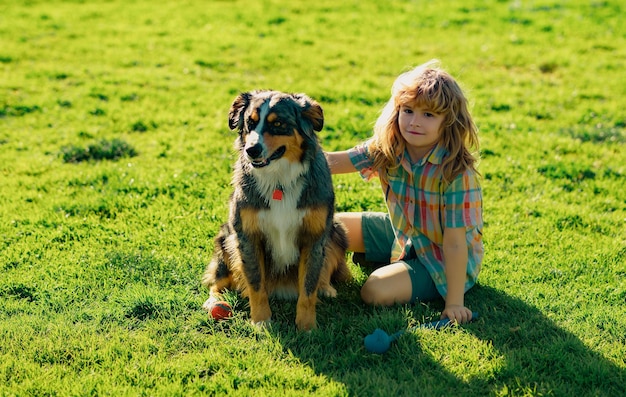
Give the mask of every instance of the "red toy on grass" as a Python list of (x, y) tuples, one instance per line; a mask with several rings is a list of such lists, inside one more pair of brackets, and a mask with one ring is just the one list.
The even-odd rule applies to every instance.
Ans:
[(203, 307), (208, 313), (209, 317), (219, 321), (227, 319), (231, 317), (233, 313), (232, 308), (228, 302), (222, 300), (210, 299), (205, 302)]

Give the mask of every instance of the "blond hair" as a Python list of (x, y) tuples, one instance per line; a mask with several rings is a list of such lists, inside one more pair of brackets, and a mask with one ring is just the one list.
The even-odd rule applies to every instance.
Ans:
[[(398, 122), (400, 107), (411, 103), (422, 106), (434, 113), (444, 115), (444, 120), (441, 125), (442, 131), (439, 142), (448, 152), (442, 163), (444, 180), (450, 182), (461, 173), (469, 169), (477, 172), (476, 167), (477, 158), (472, 154), (471, 149), (477, 152), (479, 147), (477, 128), (473, 121), (463, 92), (453, 77), (438, 67), (438, 60), (432, 60), (400, 75), (392, 85), (391, 97), (383, 109), (374, 127), (374, 135), (368, 149), (373, 159), (374, 170), (387, 170), (397, 168), (406, 148), (406, 144), (400, 133)], [(386, 178), (386, 172), (382, 172), (381, 177)]]

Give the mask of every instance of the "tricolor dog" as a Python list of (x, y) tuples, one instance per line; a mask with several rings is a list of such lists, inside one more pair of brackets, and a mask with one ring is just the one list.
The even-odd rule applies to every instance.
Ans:
[(213, 258), (205, 271), (202, 282), (210, 291), (211, 298), (204, 304), (205, 308), (225, 289), (237, 290), (249, 298), (250, 316), (253, 323), (262, 324), (270, 321), (272, 313), (269, 303), (269, 296), (297, 297), (296, 322), (298, 329), (309, 330), (316, 327), (316, 308), (318, 294), (335, 298), (337, 293), (330, 281), (346, 281), (351, 277), (345, 258), (347, 239), (344, 227), (334, 220), (334, 196), (330, 171), (316, 134), (325, 122), (320, 104), (303, 94), (289, 94), (275, 91), (261, 90), (241, 94), (233, 101), (229, 114), (229, 128), (239, 131), (235, 146), (238, 151), (232, 182), (234, 190), (231, 196), (228, 222), (223, 225), (215, 239)]

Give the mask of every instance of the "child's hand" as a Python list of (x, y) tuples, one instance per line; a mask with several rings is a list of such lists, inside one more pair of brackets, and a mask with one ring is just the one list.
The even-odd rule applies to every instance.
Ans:
[(456, 322), (460, 324), (469, 322), (472, 318), (472, 311), (462, 305), (447, 305), (442, 313), (441, 319), (448, 318), (452, 324)]

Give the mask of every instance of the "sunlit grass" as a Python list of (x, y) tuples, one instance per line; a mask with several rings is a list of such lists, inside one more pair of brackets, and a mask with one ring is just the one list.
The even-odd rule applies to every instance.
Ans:
[[(365, 1), (301, 3), (281, 1), (131, 2), (115, 1), (9, 1), (0, 5), (0, 272), (0, 395), (331, 395), (622, 395), (626, 393), (626, 203), (624, 199), (626, 164), (626, 115), (623, 106), (626, 35), (621, 2), (476, 1), (450, 2)], [(361, 303), (358, 290), (370, 270), (351, 264), (355, 281), (339, 287), (339, 299), (318, 304), (319, 329), (308, 334), (295, 331), (295, 303), (274, 301), (274, 323), (265, 331), (249, 325), (247, 301), (233, 293), (225, 297), (236, 310), (232, 321), (212, 323), (200, 308), (207, 294), (198, 282), (212, 251), (212, 238), (227, 215), (235, 133), (228, 130), (227, 117), (231, 101), (239, 92), (260, 88), (306, 93), (323, 104), (326, 120), (320, 138), (326, 150), (346, 149), (366, 139), (397, 73), (436, 57), (465, 87), (480, 131), (486, 256), (478, 287), (466, 296), (467, 305), (482, 316), (473, 324), (440, 332), (418, 330), (405, 335), (382, 357), (364, 351), (363, 337), (378, 327), (391, 332), (438, 318), (442, 302), (370, 309)], [(385, 210), (378, 184), (362, 182), (357, 175), (334, 176), (338, 211)]]

